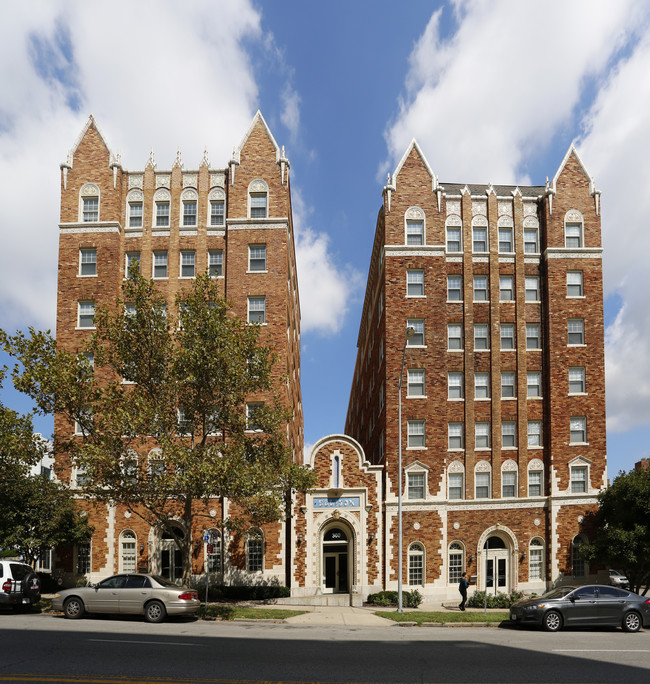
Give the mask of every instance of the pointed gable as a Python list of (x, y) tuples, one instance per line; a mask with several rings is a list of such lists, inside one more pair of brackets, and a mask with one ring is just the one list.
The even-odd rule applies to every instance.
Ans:
[(403, 155), (394, 172), (392, 180), (393, 188), (397, 189), (398, 177), (405, 167), (419, 165), (423, 166), (431, 179), (432, 185), (432, 190), (436, 190), (438, 178), (433, 172), (425, 156), (415, 138), (414, 138)]
[(563, 185), (577, 186), (583, 186), (588, 188), (588, 194), (592, 195), (595, 191), (595, 186), (593, 178), (588, 172), (577, 151), (577, 150), (572, 142), (553, 179), (552, 184), (553, 191), (557, 193), (559, 188), (561, 191)]
[(273, 158), (276, 162), (280, 161), (280, 149), (263, 116), (259, 110), (258, 110), (240, 144), (234, 151), (234, 158), (241, 163), (242, 156), (250, 158), (262, 158), (266, 159)]
[(108, 160), (109, 165), (113, 161), (114, 156), (108, 145), (107, 141), (93, 115), (90, 114), (82, 130), (68, 153), (66, 162), (60, 165), (63, 167), (73, 168), (74, 158), (79, 148), (87, 146), (96, 148), (103, 146)]

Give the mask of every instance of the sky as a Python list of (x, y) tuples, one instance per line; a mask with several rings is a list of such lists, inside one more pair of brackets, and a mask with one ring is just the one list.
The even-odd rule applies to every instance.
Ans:
[[(455, 0), (444, 2), (368, 0), (317, 2), (302, 0), (114, 0), (110, 3), (69, 0), (0, 0), (0, 327), (10, 332), (30, 326), (54, 330), (57, 266), (60, 166), (92, 112), (110, 146), (127, 169), (143, 169), (153, 147), (159, 168), (171, 167), (180, 146), (186, 168), (197, 168), (206, 146), (213, 166), (224, 167), (259, 108), (290, 161), (302, 319), (302, 383), (306, 444), (343, 431), (355, 359), (358, 328), (382, 188), (412, 139), (416, 138), (439, 181), (539, 185), (552, 178), (573, 142), (602, 195), (605, 300), (608, 452), (610, 478), (650, 452), (650, 270), (646, 265), (650, 254), (646, 193), (650, 185), (650, 4), (645, 0), (545, 0), (544, 4), (511, 0)], [(7, 406), (26, 413), (30, 405), (5, 382), (0, 399)], [(48, 437), (52, 431), (51, 419), (36, 418), (34, 427)]]

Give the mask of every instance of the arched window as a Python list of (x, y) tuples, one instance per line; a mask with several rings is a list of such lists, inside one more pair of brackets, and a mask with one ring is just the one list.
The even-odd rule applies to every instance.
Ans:
[(529, 580), (544, 580), (544, 542), (539, 538), (533, 538), (530, 543), (529, 550)]
[(462, 252), (462, 221), (460, 216), (452, 215), (447, 218), (446, 223), (446, 248), (448, 253), (457, 253)]
[(148, 468), (150, 478), (161, 477), (165, 475), (165, 461), (161, 449), (155, 448), (150, 451), (148, 455)]
[(543, 482), (543, 462), (539, 459), (532, 459), (528, 465), (528, 496), (542, 496), (544, 491)]
[(457, 542), (452, 542), (449, 547), (448, 557), (449, 561), (449, 584), (455, 584), (459, 583), (464, 569), (464, 549), (461, 543)]
[(207, 560), (207, 573), (220, 573), (222, 570), (222, 539), (220, 530), (211, 527), (208, 531), (209, 539), (205, 545), (205, 556)]
[(191, 188), (187, 188), (182, 192), (181, 199), (181, 226), (184, 228), (188, 227), (193, 228), (197, 226), (198, 196), (197, 191)]
[(143, 192), (139, 189), (134, 189), (127, 195), (127, 229), (136, 230), (141, 230), (143, 225)]
[(159, 188), (154, 195), (154, 229), (164, 230), (168, 230), (170, 226), (170, 204), (171, 196), (170, 191), (164, 188)]
[(408, 555), (408, 583), (412, 586), (423, 586), (424, 582), (424, 548), (422, 544), (418, 543), (414, 543), (409, 546)]
[(137, 539), (135, 534), (132, 530), (126, 529), (121, 532), (119, 539), (119, 573), (133, 573), (137, 572)]
[(571, 249), (580, 249), (584, 247), (584, 221), (581, 212), (577, 210), (569, 210), (565, 215), (564, 221), (565, 237), (565, 247)]
[(472, 224), (472, 251), (475, 253), (487, 253), (489, 250), (488, 223), (486, 217), (480, 215), (473, 217)]
[(453, 461), (448, 468), (448, 499), (464, 499), (464, 493), (465, 489), (464, 476), (465, 473), (464, 466), (461, 461)]
[(209, 207), (208, 226), (213, 227), (218, 227), (225, 226), (225, 193), (223, 189), (219, 188), (213, 188), (209, 194)]
[(502, 464), (502, 497), (505, 498), (516, 497), (518, 492), (517, 480), (518, 478), (518, 467), (516, 461), (509, 459)]
[(526, 216), (523, 224), (524, 228), (524, 252), (528, 254), (536, 254), (540, 252), (539, 233), (539, 222), (537, 218), (533, 216)]
[(261, 572), (264, 568), (264, 539), (262, 531), (258, 528), (251, 528), (248, 532), (246, 542), (246, 567), (249, 572)]
[(80, 222), (99, 222), (99, 207), (100, 191), (98, 185), (91, 183), (85, 183), (80, 190), (79, 215)]
[(475, 499), (487, 498), (491, 498), (491, 466), (488, 461), (482, 460), (477, 463), (475, 469)]
[(405, 244), (413, 246), (422, 245), (426, 244), (426, 233), (425, 212), (419, 207), (410, 207), (405, 214)]
[(588, 573), (588, 565), (581, 555), (580, 550), (585, 543), (584, 539), (581, 535), (577, 535), (573, 540), (572, 545), (572, 576), (575, 578), (584, 578)]
[(269, 191), (267, 183), (261, 179), (256, 179), (250, 183), (248, 191), (249, 205), (249, 217), (252, 219), (263, 219), (268, 217), (268, 200)]

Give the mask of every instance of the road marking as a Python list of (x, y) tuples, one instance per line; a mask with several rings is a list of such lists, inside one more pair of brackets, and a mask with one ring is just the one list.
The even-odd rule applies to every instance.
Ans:
[(650, 653), (650, 649), (552, 649), (552, 652), (585, 652), (608, 653)]
[(145, 641), (127, 640), (105, 639), (89, 639), (87, 640), (93, 642), (116, 643), (143, 644), (158, 645), (169, 645), (190, 646), (194, 646), (198, 644), (182, 642), (156, 641)]

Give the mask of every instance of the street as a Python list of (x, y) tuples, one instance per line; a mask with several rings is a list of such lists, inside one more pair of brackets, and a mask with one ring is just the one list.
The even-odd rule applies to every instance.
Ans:
[(539, 631), (502, 628), (474, 628), (326, 627), (279, 624), (231, 623), (176, 620), (158, 625), (145, 624), (140, 618), (126, 619), (107, 617), (70, 621), (53, 614), (16, 615), (0, 613), (0, 682), (119, 682), (123, 684), (154, 682), (240, 682), (646, 682), (650, 680), (650, 630), (630, 635), (614, 629), (598, 629), (550, 634)]

